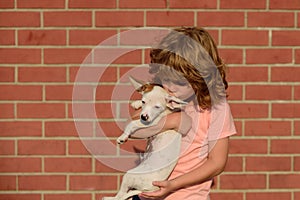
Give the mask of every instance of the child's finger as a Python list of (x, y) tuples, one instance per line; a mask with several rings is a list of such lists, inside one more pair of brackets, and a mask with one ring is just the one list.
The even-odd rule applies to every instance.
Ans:
[(151, 183), (155, 186), (162, 187), (166, 187), (167, 183), (166, 181), (154, 181)]

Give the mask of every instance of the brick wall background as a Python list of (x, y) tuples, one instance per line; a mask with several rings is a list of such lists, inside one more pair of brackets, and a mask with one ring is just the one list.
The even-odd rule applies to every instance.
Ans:
[[(233, 199), (238, 200), (300, 200), (300, 39), (300, 0), (159, 0), (0, 0), (0, 146), (0, 200), (98, 200), (104, 195), (110, 195), (116, 192), (122, 173), (105, 166), (91, 155), (82, 144), (74, 125), (72, 114), (72, 91), (77, 71), (87, 54), (99, 43), (109, 37), (133, 27), (153, 27), (202, 26), (209, 30), (218, 44), (221, 55), (229, 66), (229, 98), (239, 135), (232, 137), (229, 161), (225, 171), (221, 176), (217, 177), (212, 196), (213, 200)], [(112, 142), (121, 131), (114, 121), (109, 102), (111, 89), (120, 76), (136, 64), (147, 63), (147, 51), (138, 51), (129, 54), (107, 70), (103, 80), (104, 84), (96, 98), (97, 102), (96, 107), (100, 123), (109, 131)], [(104, 155), (113, 154), (104, 149)]]

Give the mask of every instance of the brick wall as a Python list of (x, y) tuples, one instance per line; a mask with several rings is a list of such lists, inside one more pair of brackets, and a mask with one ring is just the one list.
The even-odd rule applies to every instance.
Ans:
[[(212, 199), (257, 200), (273, 199), (300, 200), (300, 77), (300, 0), (185, 0), (38, 0), (0, 0), (0, 137), (0, 200), (93, 200), (115, 193), (123, 173), (106, 166), (88, 152), (79, 137), (73, 121), (72, 108), (72, 94), (74, 82), (80, 65), (92, 49), (103, 40), (134, 27), (155, 26), (153, 27), (200, 26), (207, 28), (216, 40), (222, 56), (230, 68), (228, 76), (230, 81), (229, 98), (238, 131), (238, 135), (231, 138), (229, 162), (224, 173), (216, 179)], [(113, 142), (121, 132), (120, 128), (113, 119), (115, 112), (120, 111), (121, 104), (110, 106), (111, 92), (115, 82), (136, 64), (147, 63), (147, 50), (130, 52), (114, 63), (105, 73), (102, 80), (103, 84), (97, 88), (96, 101), (97, 120)], [(115, 151), (99, 140), (99, 155), (114, 155)], [(81, 124), (87, 134), (92, 134), (94, 126), (83, 120)], [(132, 149), (132, 143), (122, 148)]]

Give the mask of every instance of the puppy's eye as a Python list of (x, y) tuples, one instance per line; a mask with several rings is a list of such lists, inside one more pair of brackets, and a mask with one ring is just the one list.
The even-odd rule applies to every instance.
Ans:
[(145, 104), (145, 101), (142, 100), (142, 104)]
[(160, 109), (160, 106), (158, 105), (155, 106), (156, 109)]

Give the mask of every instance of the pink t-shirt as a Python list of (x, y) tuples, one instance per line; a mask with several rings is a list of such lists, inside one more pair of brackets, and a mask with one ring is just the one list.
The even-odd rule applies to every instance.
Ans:
[[(225, 101), (215, 106), (210, 110), (201, 110), (192, 105), (188, 105), (185, 109), (185, 112), (191, 117), (193, 121), (191, 130), (182, 139), (181, 154), (177, 164), (175, 168), (169, 178), (169, 180), (173, 179), (190, 171), (202, 165), (207, 159), (209, 151), (212, 147), (208, 145), (208, 142), (216, 141), (219, 139), (227, 137), (232, 135), (236, 133), (236, 131), (233, 120), (229, 105), (226, 101)], [(179, 190), (169, 195), (165, 200), (175, 200), (179, 199), (190, 200), (208, 200), (212, 181), (207, 181), (207, 182), (197, 185)]]

